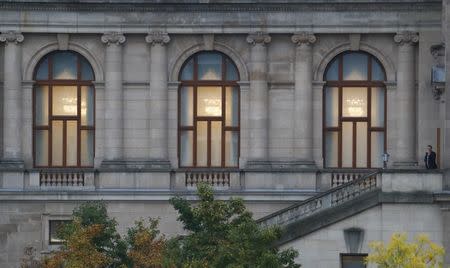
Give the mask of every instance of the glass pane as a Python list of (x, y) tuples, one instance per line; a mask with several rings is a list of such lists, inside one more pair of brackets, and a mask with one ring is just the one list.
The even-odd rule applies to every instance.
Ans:
[(222, 164), (222, 122), (220, 121), (212, 121), (211, 124), (211, 166), (221, 166)]
[(385, 89), (383, 88), (372, 88), (371, 103), (371, 123), (372, 127), (384, 127), (385, 107)]
[(335, 80), (339, 80), (338, 70), (339, 68), (339, 60), (340, 59), (336, 58), (328, 65), (326, 73), (325, 78), (326, 81)]
[(237, 69), (233, 63), (228, 59), (226, 61), (226, 80), (230, 81), (231, 80), (236, 81), (234, 80), (239, 80), (238, 72)]
[(50, 244), (60, 244), (64, 242), (64, 240), (60, 239), (58, 236), (58, 232), (59, 230), (63, 225), (68, 223), (72, 221), (69, 220), (50, 220), (49, 223), (49, 240)]
[(93, 87), (89, 86), (82, 86), (81, 89), (81, 125), (86, 126), (86, 125), (91, 126), (95, 125), (94, 124), (94, 92)]
[(356, 167), (367, 167), (367, 150), (368, 146), (367, 141), (367, 122), (357, 122), (356, 125), (356, 132), (357, 130), (356, 137)]
[(325, 119), (325, 126), (330, 127), (336, 127), (338, 126), (339, 106), (339, 92), (337, 87), (326, 87), (325, 90), (325, 112), (326, 110)]
[(222, 92), (221, 87), (197, 87), (197, 116), (222, 116)]
[(81, 57), (80, 56), (81, 66), (81, 80), (94, 80), (94, 74), (92, 68), (90, 64), (85, 58)]
[(379, 81), (384, 81), (385, 79), (384, 69), (383, 68), (379, 62), (373, 58), (372, 59), (372, 80)]
[(84, 166), (93, 166), (94, 162), (94, 131), (92, 130), (81, 130), (80, 135), (80, 147), (81, 165)]
[(35, 80), (48, 80), (49, 78), (49, 70), (48, 63), (49, 61), (47, 56), (39, 65), (37, 71), (36, 70), (36, 75)]
[(325, 161), (325, 167), (338, 167), (338, 132), (331, 132), (331, 131), (325, 133), (325, 157), (324, 155)]
[(67, 134), (66, 141), (66, 165), (69, 166), (75, 166), (78, 164), (77, 157), (77, 148), (78, 140), (77, 142), (78, 132), (77, 121), (67, 121), (66, 124), (66, 136)]
[(367, 117), (367, 88), (357, 87), (344, 87), (343, 90), (343, 97), (342, 106), (343, 104), (342, 112), (344, 117)]
[(193, 80), (194, 67), (193, 58), (186, 63), (182, 70), (181, 76), (181, 80)]
[(180, 125), (183, 126), (193, 126), (193, 109), (194, 111), (193, 105), (194, 101), (193, 100), (193, 87), (182, 87), (181, 89), (180, 96), (181, 100), (180, 101)]
[(238, 126), (239, 124), (239, 88), (237, 87), (226, 87), (226, 113), (225, 118), (226, 122), (226, 126)]
[(63, 164), (63, 121), (52, 121), (52, 165), (55, 166), (62, 166)]
[(368, 80), (368, 55), (361, 53), (349, 53), (343, 55), (343, 80)]
[(36, 130), (35, 133), (35, 165), (38, 166), (48, 166), (48, 130)]
[(353, 159), (353, 123), (351, 122), (342, 122), (342, 167), (352, 167)]
[(193, 166), (193, 131), (182, 131), (180, 137), (180, 166)]
[(238, 145), (239, 141), (239, 133), (236, 131), (226, 131), (225, 134), (225, 166), (230, 167), (237, 167), (238, 165), (238, 155), (239, 149)]
[(49, 100), (48, 95), (49, 90), (48, 86), (36, 86), (35, 91), (35, 121), (36, 125), (48, 125), (48, 114), (49, 110), (48, 101)]
[(198, 121), (197, 124), (197, 166), (207, 166), (207, 122), (203, 121)]
[(222, 80), (222, 56), (221, 54), (213, 53), (202, 53), (197, 56), (198, 66), (198, 80)]
[(342, 256), (342, 268), (365, 268), (366, 266), (364, 262), (364, 257), (366, 256)]
[(77, 116), (77, 86), (52, 86), (52, 111), (53, 115), (68, 115)]
[(58, 52), (52, 56), (53, 58), (53, 79), (77, 79), (77, 55), (73, 53), (69, 52)]
[(371, 167), (382, 167), (383, 165), (382, 156), (384, 153), (384, 132), (373, 132), (375, 131), (371, 132)]

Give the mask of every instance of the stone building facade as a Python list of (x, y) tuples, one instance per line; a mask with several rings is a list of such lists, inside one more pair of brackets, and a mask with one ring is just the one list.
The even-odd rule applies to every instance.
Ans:
[[(280, 224), (288, 230), (279, 245), (300, 249), (299, 261), (306, 267), (343, 267), (368, 252), (368, 241), (387, 240), (394, 231), (406, 231), (411, 234), (423, 232), (450, 251), (449, 175), (450, 135), (447, 124), (450, 113), (446, 100), (446, 80), (450, 79), (450, 71), (444, 68), (450, 61), (445, 49), (450, 31), (450, 2), (446, 0), (358, 1), (269, 0), (251, 1), (220, 0), (200, 1), (101, 1), (51, 1), (0, 1), (0, 89), (2, 93), (0, 144), (0, 267), (18, 267), (25, 246), (31, 245), (44, 254), (52, 249), (51, 226), (57, 221), (69, 219), (73, 208), (85, 200), (106, 200), (110, 214), (118, 220), (122, 231), (140, 217), (161, 217), (161, 232), (171, 235), (183, 232), (167, 199), (176, 194), (195, 200), (195, 184), (204, 180), (216, 187), (218, 198), (242, 197), (262, 224)], [(427, 144), (433, 145), (437, 155), (439, 170), (425, 170), (423, 158)], [(391, 155), (383, 164), (384, 153)]]

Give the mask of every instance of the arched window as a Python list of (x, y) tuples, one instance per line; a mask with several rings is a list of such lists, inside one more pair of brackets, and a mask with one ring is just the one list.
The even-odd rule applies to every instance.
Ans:
[(95, 93), (93, 84), (94, 74), (89, 62), (82, 56), (77, 53), (69, 51), (57, 51), (47, 55), (40, 61), (35, 70), (34, 76), (35, 84), (33, 92), (33, 123), (34, 167), (92, 167), (94, 158), (95, 108)]
[(382, 166), (382, 156), (386, 148), (386, 91), (384, 82), (386, 78), (383, 67), (375, 57), (365, 52), (344, 52), (333, 59), (327, 67), (324, 78), (326, 82), (324, 87), (323, 140), (324, 167), (353, 168), (373, 168)]
[(239, 75), (236, 67), (230, 58), (220, 52), (199, 52), (185, 62), (179, 77), (181, 84), (179, 89), (178, 136), (178, 148), (180, 167), (238, 167), (240, 126), (240, 92), (238, 83)]

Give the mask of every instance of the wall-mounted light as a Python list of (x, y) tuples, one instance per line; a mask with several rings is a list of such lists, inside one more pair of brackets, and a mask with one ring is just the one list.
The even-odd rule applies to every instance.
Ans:
[(382, 156), (383, 160), (383, 169), (386, 169), (387, 168), (387, 164), (389, 160), (390, 156), (386, 151)]

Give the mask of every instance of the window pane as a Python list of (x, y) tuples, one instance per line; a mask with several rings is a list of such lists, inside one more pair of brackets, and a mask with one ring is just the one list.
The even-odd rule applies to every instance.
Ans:
[(70, 115), (77, 116), (77, 86), (52, 86), (52, 111), (53, 115)]
[(203, 54), (199, 54), (197, 59), (198, 63), (198, 80), (221, 80), (222, 78), (222, 56), (221, 54), (213, 53), (201, 53)]
[(52, 244), (60, 244), (64, 242), (62, 239), (58, 238), (58, 235), (57, 235), (60, 228), (65, 224), (70, 222), (70, 220), (50, 220), (49, 223), (49, 243)]
[(222, 122), (218, 121), (212, 121), (211, 124), (211, 166), (221, 166), (222, 164)]
[(225, 165), (228, 167), (238, 166), (238, 157), (239, 147), (238, 149), (239, 133), (236, 131), (226, 131), (225, 134)]
[(372, 88), (371, 103), (371, 123), (372, 127), (384, 127), (385, 105), (385, 89), (383, 88)]
[(238, 126), (239, 124), (239, 88), (235, 87), (226, 87), (226, 112), (225, 116), (226, 122), (226, 126)]
[(35, 80), (48, 80), (49, 72), (48, 61), (48, 56), (40, 63), (36, 72), (36, 75)]
[(40, 166), (48, 166), (48, 130), (36, 130), (35, 133), (35, 165)]
[(346, 255), (342, 256), (342, 268), (364, 268), (367, 266), (364, 264), (364, 260), (365, 256), (344, 256)]
[(84, 166), (93, 166), (94, 162), (94, 131), (92, 130), (81, 130), (80, 135), (80, 147), (81, 165)]
[(377, 132), (373, 131), (372, 133), (371, 131), (371, 167), (382, 167), (383, 165), (382, 156), (384, 153), (384, 132)]
[(325, 126), (330, 127), (336, 127), (338, 126), (339, 106), (339, 92), (337, 87), (326, 87), (325, 90), (325, 112), (326, 110), (325, 119)]
[(59, 52), (53, 55), (53, 79), (77, 79), (77, 55), (73, 53), (69, 52)]
[(357, 87), (343, 87), (343, 101), (342, 106), (343, 104), (342, 112), (344, 117), (367, 117), (367, 88)]
[(203, 121), (198, 121), (197, 124), (197, 166), (206, 166), (207, 164), (207, 122)]
[(325, 77), (325, 80), (329, 81), (338, 80), (339, 80), (338, 70), (339, 68), (339, 60), (340, 59), (336, 58), (328, 65)]
[(66, 124), (66, 136), (67, 134), (66, 141), (66, 165), (69, 166), (76, 166), (78, 162), (77, 159), (77, 148), (78, 140), (77, 142), (78, 132), (77, 121), (67, 121)]
[(338, 132), (331, 132), (331, 131), (325, 133), (325, 167), (337, 167), (338, 165)]
[(82, 86), (81, 89), (81, 125), (86, 126), (86, 125), (91, 126), (95, 125), (94, 124), (94, 91), (92, 87), (88, 86)]
[(342, 167), (352, 167), (353, 159), (353, 123), (351, 122), (343, 122), (342, 125)]
[(35, 91), (35, 121), (36, 125), (42, 126), (43, 125), (48, 125), (48, 113), (49, 109), (48, 104), (48, 94), (49, 90), (48, 86), (36, 86)]
[(62, 166), (63, 164), (63, 121), (52, 121), (52, 165), (55, 166)]
[(221, 87), (197, 87), (197, 116), (222, 116), (222, 93)]
[(84, 80), (94, 80), (94, 74), (92, 68), (90, 64), (85, 58), (81, 57), (80, 56), (81, 66), (81, 79)]
[(368, 80), (368, 55), (361, 53), (349, 53), (343, 55), (343, 80)]
[(230, 81), (230, 80), (234, 81), (239, 79), (237, 68), (235, 66), (229, 59), (226, 59), (226, 80)]
[(181, 76), (181, 80), (193, 80), (194, 66), (194, 62), (193, 57), (190, 61), (185, 64), (182, 70)]
[(368, 132), (367, 127), (367, 122), (357, 122), (356, 125), (356, 132), (357, 130), (356, 139), (356, 166), (359, 167), (367, 167), (367, 136)]
[(385, 75), (383, 69), (383, 68), (379, 62), (373, 58), (371, 59), (372, 61), (372, 80), (377, 81), (384, 81), (385, 79)]
[(180, 137), (180, 166), (193, 166), (193, 131), (182, 131)]
[(180, 96), (181, 100), (180, 101), (180, 125), (183, 126), (193, 126), (193, 102), (194, 104), (193, 97), (193, 87), (182, 87), (181, 89)]

